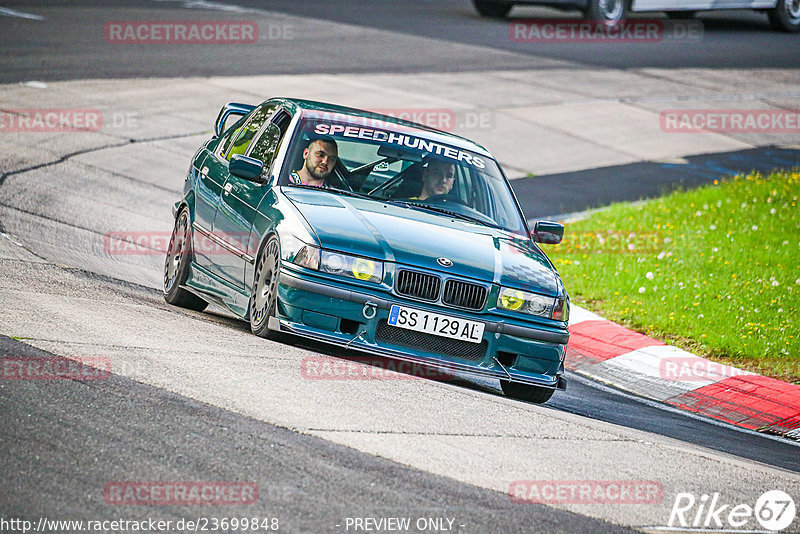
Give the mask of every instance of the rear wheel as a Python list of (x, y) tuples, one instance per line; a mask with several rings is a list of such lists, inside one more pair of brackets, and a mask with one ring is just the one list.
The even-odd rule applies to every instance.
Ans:
[(780, 31), (791, 32), (796, 32), (800, 31), (800, 0), (778, 0), (777, 5), (768, 11), (768, 17), (773, 28)]
[(474, 6), (480, 15), (493, 18), (501, 18), (506, 16), (510, 12), (512, 5), (510, 4), (487, 0), (473, 0)]
[(514, 382), (501, 380), (501, 387), (504, 394), (509, 397), (537, 404), (542, 404), (548, 401), (554, 393), (555, 389), (545, 388)]
[(627, 13), (627, 0), (589, 0), (583, 14), (587, 19), (599, 22), (607, 26), (617, 26), (623, 21)]
[(185, 289), (181, 287), (188, 279), (192, 257), (192, 238), (189, 211), (184, 207), (176, 218), (165, 260), (163, 293), (166, 301), (171, 304), (198, 311), (202, 311), (207, 307), (208, 303)]
[(277, 332), (269, 329), (269, 319), (275, 315), (277, 307), (277, 292), (280, 263), (279, 244), (277, 237), (271, 235), (259, 254), (250, 299), (250, 324), (252, 332), (261, 337), (271, 339), (278, 339), (281, 335)]

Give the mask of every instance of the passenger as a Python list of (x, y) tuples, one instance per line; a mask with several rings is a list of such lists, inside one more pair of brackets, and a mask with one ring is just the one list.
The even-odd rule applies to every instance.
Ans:
[(338, 156), (338, 148), (334, 139), (326, 137), (316, 139), (311, 141), (303, 153), (303, 158), (304, 162), (300, 170), (294, 171), (290, 174), (290, 182), (294, 184), (300, 184), (325, 188), (331, 187), (326, 180), (332, 171), (336, 163)]
[(421, 192), (416, 199), (425, 200), (434, 195), (446, 195), (452, 190), (455, 178), (455, 164), (439, 160), (430, 160), (425, 165), (423, 169), (422, 179), (423, 183)]

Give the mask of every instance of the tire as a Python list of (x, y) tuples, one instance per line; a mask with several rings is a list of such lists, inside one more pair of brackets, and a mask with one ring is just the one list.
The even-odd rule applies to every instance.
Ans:
[(507, 381), (501, 380), (501, 386), (503, 393), (507, 396), (515, 399), (538, 404), (542, 404), (548, 401), (554, 393), (556, 389), (545, 388)]
[(800, 0), (778, 0), (777, 5), (768, 11), (768, 16), (772, 27), (779, 31), (790, 32), (794, 33), (800, 31)]
[(670, 11), (666, 12), (666, 16), (672, 20), (688, 20), (694, 18), (696, 11)]
[(513, 4), (502, 3), (489, 0), (473, 0), (473, 4), (478, 13), (484, 17), (497, 18), (502, 18), (509, 14)]
[(277, 293), (280, 262), (279, 241), (275, 235), (269, 237), (259, 254), (255, 270), (249, 306), (249, 314), (251, 331), (257, 336), (269, 339), (276, 340), (282, 337), (279, 333), (268, 328), (270, 317), (275, 316), (277, 305)]
[(192, 238), (190, 218), (188, 209), (184, 207), (176, 218), (165, 260), (163, 293), (166, 302), (173, 305), (197, 311), (202, 311), (207, 307), (208, 303), (190, 292), (180, 287), (185, 283), (189, 276), (192, 257)]
[(603, 23), (607, 26), (617, 26), (626, 18), (629, 3), (628, 0), (588, 0), (587, 6), (584, 10), (584, 15), (587, 19)]

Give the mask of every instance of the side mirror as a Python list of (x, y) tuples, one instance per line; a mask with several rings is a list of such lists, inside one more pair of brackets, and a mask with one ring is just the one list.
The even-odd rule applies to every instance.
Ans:
[(558, 244), (562, 241), (564, 232), (564, 226), (559, 223), (547, 221), (537, 221), (534, 226), (531, 236), (534, 242), (545, 244)]
[(214, 132), (216, 137), (219, 137), (224, 131), (227, 119), (232, 115), (237, 116), (244, 116), (251, 112), (256, 106), (247, 104), (233, 103), (227, 103), (220, 111), (214, 125)]
[(262, 178), (263, 164), (260, 160), (240, 155), (234, 155), (231, 159), (229, 165), (229, 170), (230, 174), (249, 181), (262, 184), (266, 181)]

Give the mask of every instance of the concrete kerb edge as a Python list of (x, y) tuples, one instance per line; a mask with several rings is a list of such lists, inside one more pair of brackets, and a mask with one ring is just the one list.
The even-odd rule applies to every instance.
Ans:
[[(578, 313), (580, 320), (570, 322), (570, 339), (566, 361), (567, 368), (581, 375), (614, 387), (682, 410), (728, 423), (738, 427), (800, 440), (800, 386), (767, 377), (715, 362), (676, 348), (623, 327), (573, 304), (573, 316)], [(655, 368), (659, 369), (658, 376), (653, 373)]]

